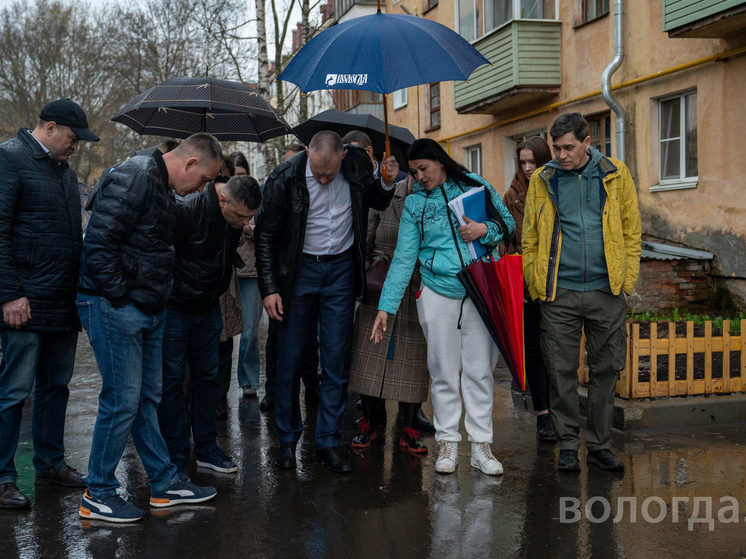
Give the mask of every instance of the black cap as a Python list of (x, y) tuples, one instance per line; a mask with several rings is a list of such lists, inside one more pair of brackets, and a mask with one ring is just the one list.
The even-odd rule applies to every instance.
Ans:
[(69, 99), (59, 99), (49, 103), (42, 108), (39, 118), (44, 121), (53, 122), (60, 125), (69, 127), (80, 139), (88, 141), (99, 141), (99, 137), (89, 130), (87, 118), (82, 108), (77, 104)]

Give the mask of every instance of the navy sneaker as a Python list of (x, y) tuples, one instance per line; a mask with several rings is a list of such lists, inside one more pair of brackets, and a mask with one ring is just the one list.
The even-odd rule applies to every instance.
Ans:
[(116, 494), (98, 499), (91, 497), (87, 489), (86, 489), (82, 498), (79, 513), (80, 517), (87, 519), (96, 519), (118, 523), (124, 523), (133, 522), (141, 519), (144, 515), (144, 511), (126, 502), (123, 498)]
[(196, 461), (197, 467), (210, 469), (217, 472), (224, 473), (234, 473), (238, 471), (238, 467), (232, 460), (232, 459), (225, 455), (219, 448), (216, 447), (207, 454), (203, 456), (198, 455)]
[(206, 487), (198, 486), (184, 479), (183, 478), (171, 485), (167, 490), (161, 493), (150, 495), (150, 507), (161, 508), (182, 504), (199, 503), (213, 499), (218, 492), (214, 487), (204, 486)]

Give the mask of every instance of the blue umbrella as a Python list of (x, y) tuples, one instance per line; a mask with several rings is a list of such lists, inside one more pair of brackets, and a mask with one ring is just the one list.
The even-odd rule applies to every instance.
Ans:
[(277, 79), (295, 83), (303, 92), (327, 89), (356, 89), (384, 93), (384, 114), (386, 141), (386, 155), (390, 154), (388, 135), (388, 123), (385, 94), (411, 86), (442, 81), (465, 80), (477, 67), (490, 62), (461, 36), (442, 24), (429, 20), (407, 15), (380, 13), (380, 6), (378, 13), (353, 19), (327, 29), (308, 42), (293, 58)]
[(327, 29), (308, 42), (293, 58), (277, 79), (295, 83), (303, 92), (326, 89), (359, 89), (386, 94), (411, 86), (442, 81), (465, 80), (477, 67), (490, 62), (461, 36), (444, 25), (430, 20), (407, 15), (379, 13), (355, 18)]

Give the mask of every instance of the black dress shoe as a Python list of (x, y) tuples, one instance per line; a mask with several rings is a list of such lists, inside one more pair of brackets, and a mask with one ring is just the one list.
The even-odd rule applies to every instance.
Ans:
[(296, 446), (294, 443), (282, 443), (274, 458), (274, 463), (277, 467), (285, 469), (292, 469), (296, 467), (296, 456), (295, 458)]
[(318, 458), (326, 468), (336, 473), (348, 473), (352, 471), (351, 464), (342, 456), (337, 447), (324, 448), (326, 449), (317, 450), (316, 454)]
[(542, 414), (537, 416), (537, 439), (543, 442), (554, 443), (557, 439), (551, 424), (550, 415), (548, 414)]
[(601, 449), (596, 451), (588, 452), (587, 457), (587, 464), (596, 466), (601, 469), (607, 471), (613, 471), (617, 472), (624, 471), (625, 468), (623, 463), (617, 459), (615, 455), (608, 449)]
[(435, 428), (432, 422), (429, 421), (425, 416), (420, 406), (418, 410), (415, 420), (414, 428), (420, 432), (429, 433), (435, 433)]
[(66, 487), (79, 488), (85, 487), (83, 480), (83, 476), (74, 469), (67, 465), (65, 465), (61, 469), (51, 473), (37, 473), (35, 479), (35, 484), (46, 485), (53, 485)]
[(557, 469), (560, 471), (569, 472), (579, 472), (580, 468), (577, 451), (572, 449), (561, 449), (557, 465)]
[(30, 507), (30, 502), (17, 487), (14, 482), (8, 482), (0, 484), (0, 509), (20, 509)]
[(274, 395), (266, 394), (262, 399), (259, 406), (261, 412), (265, 413), (270, 412), (274, 410), (274, 401), (275, 403)]

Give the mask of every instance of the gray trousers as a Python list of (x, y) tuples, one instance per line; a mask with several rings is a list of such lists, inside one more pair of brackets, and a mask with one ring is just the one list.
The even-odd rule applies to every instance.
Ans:
[(613, 415), (615, 386), (619, 371), (624, 368), (626, 356), (626, 331), (625, 326), (626, 302), (622, 293), (615, 297), (608, 288), (594, 291), (582, 292), (558, 288), (555, 301), (541, 303), (541, 342), (546, 368), (550, 381), (550, 413), (560, 449), (578, 449), (580, 445), (579, 434), (579, 406), (577, 388), (577, 370), (579, 366), (579, 352), (582, 330), (585, 329), (589, 371), (588, 402), (586, 440), (588, 451), (609, 448)]

